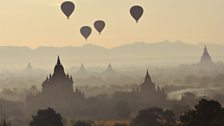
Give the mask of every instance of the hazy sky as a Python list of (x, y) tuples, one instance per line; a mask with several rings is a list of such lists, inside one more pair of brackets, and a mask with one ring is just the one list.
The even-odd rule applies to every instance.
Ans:
[[(64, 0), (1, 0), (0, 5), (0, 45), (14, 45), (35, 47), (42, 46), (76, 46), (91, 43), (107, 47), (112, 47), (139, 41), (152, 42), (167, 40), (174, 41), (179, 40), (190, 43), (197, 43), (201, 42), (214, 43), (224, 43), (224, 0), (73, 0), (76, 6), (76, 10), (68, 21), (61, 11), (59, 6)], [(94, 30), (88, 41), (85, 41), (79, 32), (80, 27), (84, 25), (89, 25), (93, 27), (93, 22), (98, 19), (102, 19), (106, 21), (106, 29), (99, 37), (98, 33)], [(144, 6), (145, 12), (138, 25), (136, 24), (129, 14), (130, 7), (137, 4)]]

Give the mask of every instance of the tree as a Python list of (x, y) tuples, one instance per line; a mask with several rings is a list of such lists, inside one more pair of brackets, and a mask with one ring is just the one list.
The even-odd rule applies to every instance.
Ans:
[(176, 116), (176, 118), (179, 118), (179, 116), (185, 114), (183, 113), (189, 110), (190, 110), (191, 107), (188, 105), (180, 104), (176, 104), (174, 105), (173, 106), (171, 109), (174, 113)]
[(87, 122), (83, 121), (78, 121), (73, 125), (76, 126), (91, 126), (91, 124)]
[(114, 126), (127, 126), (127, 124), (123, 123), (118, 123), (114, 124)]
[(147, 109), (139, 111), (139, 112), (135, 119), (132, 120), (131, 125), (132, 126), (175, 126), (176, 122), (175, 120), (175, 116), (173, 112), (169, 110), (164, 110), (161, 108), (151, 108)]
[(49, 108), (45, 110), (39, 110), (37, 113), (37, 115), (32, 117), (33, 119), (30, 124), (30, 126), (63, 126), (61, 115), (55, 112), (52, 108)]
[(105, 120), (101, 120), (99, 119), (97, 120), (92, 122), (92, 125), (95, 126), (105, 126)]
[(127, 119), (129, 117), (130, 113), (130, 108), (128, 102), (124, 101), (120, 101), (116, 103), (115, 107), (115, 111), (117, 115), (120, 119)]
[(196, 105), (194, 109), (187, 112), (182, 116), (180, 118), (180, 126), (224, 126), (224, 110), (221, 106), (219, 102), (213, 100), (207, 101), (209, 100), (201, 99), (197, 105)]
[(6, 122), (5, 118), (0, 124), (0, 126), (11, 126), (10, 123)]

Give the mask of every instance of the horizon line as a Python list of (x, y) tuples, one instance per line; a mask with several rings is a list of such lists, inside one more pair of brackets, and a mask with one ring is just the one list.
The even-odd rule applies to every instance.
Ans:
[(120, 47), (128, 45), (141, 44), (139, 43), (144, 44), (155, 44), (168, 43), (172, 44), (179, 43), (187, 45), (197, 46), (198, 45), (220, 45), (224, 46), (224, 44), (218, 43), (213, 43), (203, 42), (193, 43), (189, 43), (177, 40), (178, 41), (174, 41), (164, 40), (163, 41), (153, 42), (147, 42), (141, 41), (133, 42), (125, 44), (118, 45), (113, 47), (106, 47), (98, 44), (92, 43), (87, 43), (80, 45), (75, 46), (75, 45), (59, 46), (44, 45), (36, 46), (38, 47), (33, 47), (26, 45), (0, 45), (0, 47), (23, 47), (31, 49), (35, 50), (33, 49), (44, 48), (58, 48), (73, 47), (84, 47), (90, 45), (96, 46), (107, 49), (111, 49)]

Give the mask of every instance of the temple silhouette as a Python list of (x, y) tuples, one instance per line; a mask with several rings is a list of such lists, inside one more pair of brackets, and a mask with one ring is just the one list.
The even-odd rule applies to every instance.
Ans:
[(133, 90), (136, 94), (140, 96), (144, 102), (146, 102), (157, 103), (157, 102), (162, 100), (162, 101), (166, 99), (167, 97), (166, 92), (165, 94), (164, 89), (159, 86), (156, 86), (154, 82), (152, 82), (151, 76), (149, 74), (148, 70), (147, 70), (144, 81), (138, 88)]
[(200, 64), (203, 65), (212, 65), (213, 63), (212, 59), (208, 51), (207, 46), (205, 46), (204, 49), (203, 53), (200, 60)]
[(73, 81), (72, 77), (68, 74), (65, 74), (63, 65), (62, 65), (59, 56), (57, 62), (57, 63), (54, 69), (54, 71), (53, 75), (50, 74), (43, 83), (42, 86), (42, 94), (50, 97), (54, 97), (57, 96), (58, 98), (60, 97), (64, 98), (62, 97), (70, 96), (74, 93), (73, 88)]
[(26, 71), (30, 71), (34, 69), (33, 68), (30, 62), (29, 62), (25, 69)]
[(148, 70), (147, 70), (144, 81), (131, 91), (125, 92), (127, 91), (125, 91), (118, 93), (117, 92), (117, 97), (121, 100), (126, 101), (131, 104), (131, 105), (134, 109), (135, 110), (139, 110), (140, 108), (151, 107), (159, 106), (161, 107), (166, 106), (168, 105), (170, 101), (167, 99), (167, 95), (163, 88), (159, 87), (161, 86), (155, 86), (157, 85), (153, 82), (149, 73)]
[(83, 63), (82, 63), (80, 68), (78, 72), (75, 74), (87, 74), (88, 73)]
[(42, 84), (42, 90), (40, 93), (33, 95), (35, 94), (30, 93), (27, 97), (26, 99), (28, 104), (28, 107), (33, 108), (41, 108), (52, 107), (58, 109), (56, 110), (64, 109), (72, 105), (77, 101), (81, 99), (84, 99), (84, 93), (82, 93), (77, 87), (75, 91), (73, 89), (73, 78), (69, 74), (65, 74), (63, 65), (61, 63), (59, 56), (58, 57), (57, 62), (54, 68), (54, 72), (51, 76), (51, 73)]
[(140, 93), (143, 93), (141, 94), (148, 96), (146, 95), (151, 96), (156, 96), (160, 95), (166, 97), (166, 95), (163, 90), (164, 89), (162, 89), (158, 86), (156, 87), (155, 83), (152, 82), (151, 77), (149, 74), (148, 70), (147, 70), (144, 82), (140, 85)]
[[(65, 73), (64, 68), (59, 57), (58, 56), (57, 62), (54, 68), (54, 72), (45, 78), (42, 84), (42, 91), (35, 93), (29, 93), (26, 98), (26, 103), (28, 111), (32, 113), (39, 109), (49, 108), (49, 107), (53, 108), (64, 115), (71, 117), (79, 117), (86, 118), (84, 117), (94, 118), (100, 115), (103, 116), (109, 116), (113, 117), (113, 114), (108, 114), (108, 112), (112, 112), (114, 110), (113, 105), (120, 101), (125, 101), (129, 104), (133, 111), (141, 109), (141, 108), (159, 106), (166, 106), (168, 102), (166, 94), (163, 89), (156, 85), (152, 80), (148, 70), (147, 71), (143, 83), (138, 85), (135, 89), (128, 91), (116, 92), (109, 98), (105, 101), (96, 97), (87, 97), (86, 99), (84, 93), (80, 89), (73, 85), (74, 83), (73, 79), (71, 75)], [(110, 73), (115, 73), (111, 66), (109, 63), (107, 71)], [(81, 71), (85, 70), (84, 65), (81, 65)], [(113, 75), (109, 73), (110, 77)], [(76, 87), (74, 91), (73, 87)]]
[(118, 76), (119, 75), (113, 68), (110, 62), (108, 65), (108, 66), (105, 71), (102, 72), (103, 76)]

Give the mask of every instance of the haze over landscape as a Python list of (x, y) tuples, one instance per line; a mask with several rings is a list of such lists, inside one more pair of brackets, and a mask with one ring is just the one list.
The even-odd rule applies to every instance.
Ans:
[(224, 7), (224, 0), (219, 0), (134, 0), (38, 0), (34, 1), (28, 0), (19, 0), (10, 1), (6, 0), (0, 2), (0, 126), (224, 126), (224, 35)]

